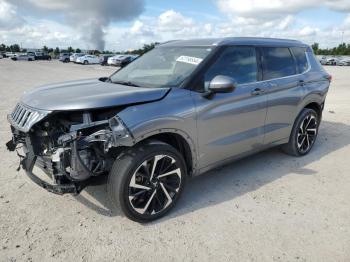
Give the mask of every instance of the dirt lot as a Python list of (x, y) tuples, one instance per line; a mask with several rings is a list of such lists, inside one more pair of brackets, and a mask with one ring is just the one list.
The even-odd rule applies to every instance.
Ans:
[(54, 62), (18, 62), (2, 59), (0, 63), (0, 261), (284, 261), (350, 261), (350, 103), (350, 67), (326, 67), (333, 76), (333, 81), (328, 97), (318, 139), (312, 152), (307, 157), (295, 158), (284, 155), (276, 148), (245, 159), (191, 180), (174, 211), (159, 221), (145, 225), (135, 223), (111, 211), (106, 200), (105, 185), (88, 187), (80, 196), (57, 196), (49, 193), (35, 185), (25, 176), (23, 171), (17, 172), (18, 159), (14, 153), (7, 152), (4, 144), (10, 137), (6, 116), (13, 108), (22, 93), (32, 87), (51, 82), (108, 75), (116, 69), (99, 66), (84, 66)]

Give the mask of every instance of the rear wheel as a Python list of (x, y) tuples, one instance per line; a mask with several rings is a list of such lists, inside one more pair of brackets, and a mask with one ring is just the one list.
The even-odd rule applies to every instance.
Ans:
[(158, 141), (154, 141), (129, 150), (115, 161), (109, 176), (108, 183), (108, 194), (113, 205), (124, 212), (125, 215), (131, 219), (138, 222), (146, 222), (154, 220), (164, 215), (174, 206), (183, 190), (187, 176), (185, 164), (183, 158), (176, 149), (169, 145)]
[(307, 108), (304, 108), (297, 118), (294, 124), (289, 141), (288, 143), (282, 146), (283, 151), (291, 155), (297, 156), (301, 156), (305, 155), (310, 152), (316, 140), (318, 132), (319, 124), (319, 117), (315, 110)]

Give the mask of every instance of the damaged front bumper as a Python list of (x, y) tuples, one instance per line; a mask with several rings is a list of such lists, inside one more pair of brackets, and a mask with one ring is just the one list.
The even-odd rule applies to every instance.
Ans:
[[(27, 152), (25, 156), (18, 154), (20, 158), (20, 165), (30, 179), (35, 183), (41, 187), (52, 193), (62, 195), (67, 193), (74, 194), (79, 194), (84, 188), (88, 184), (83, 182), (75, 183), (74, 182), (61, 184), (51, 184), (45, 181), (38, 176), (33, 173), (33, 169), (37, 161), (37, 156), (32, 152), (34, 152), (32, 148), (30, 148), (31, 144), (26, 142), (26, 148), (28, 152)], [(7, 150), (11, 151), (15, 151), (17, 146), (17, 145), (12, 139), (6, 143)], [(37, 165), (42, 169), (44, 169), (44, 166)]]
[[(6, 144), (8, 151), (17, 151), (18, 145), (23, 145), (24, 155), (17, 154), (20, 158), (20, 165), (26, 173), (29, 178), (38, 185), (50, 192), (61, 195), (67, 193), (78, 194), (89, 184), (92, 177), (108, 173), (113, 162), (116, 151), (120, 150), (124, 147), (132, 146), (135, 142), (133, 136), (120, 119), (116, 116), (106, 120), (93, 122), (89, 113), (84, 113), (84, 121), (80, 124), (71, 125), (69, 132), (64, 133), (55, 138), (47, 134), (43, 135), (37, 129), (34, 124), (32, 129), (28, 132), (24, 132), (11, 122), (12, 118), (8, 117), (11, 127), (13, 138)], [(52, 179), (53, 183), (46, 182), (33, 172), (34, 166), (38, 167)], [(55, 139), (54, 146), (47, 147), (45, 141)]]

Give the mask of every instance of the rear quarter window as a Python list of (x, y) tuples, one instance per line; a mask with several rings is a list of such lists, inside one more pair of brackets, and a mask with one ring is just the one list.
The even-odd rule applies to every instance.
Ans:
[(288, 76), (296, 74), (296, 70), (295, 63), (289, 48), (283, 47), (263, 47), (262, 50), (262, 58), (261, 56), (262, 63), (263, 75), (263, 79), (266, 80)]
[(303, 73), (307, 70), (309, 66), (308, 61), (306, 55), (306, 48), (296, 47), (292, 47), (291, 50), (295, 58), (297, 66), (298, 73)]

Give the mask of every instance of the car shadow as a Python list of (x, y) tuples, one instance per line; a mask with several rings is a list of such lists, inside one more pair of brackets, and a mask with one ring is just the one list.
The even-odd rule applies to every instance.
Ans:
[[(317, 175), (317, 171), (306, 167), (311, 163), (318, 160), (331, 153), (346, 146), (350, 143), (350, 126), (342, 123), (323, 121), (321, 125), (318, 137), (313, 149), (309, 154), (303, 157), (294, 157), (283, 154), (278, 147), (267, 150), (215, 169), (189, 180), (181, 198), (174, 209), (166, 216), (152, 223), (158, 223), (168, 219), (176, 217), (210, 206), (216, 205), (253, 191), (286, 175), (293, 173), (299, 175)], [(101, 215), (108, 216), (114, 216), (121, 215), (121, 211), (111, 208), (107, 195), (105, 181), (106, 183), (106, 177), (99, 181), (99, 185), (93, 185), (86, 188), (82, 194), (75, 197), (79, 202)]]

